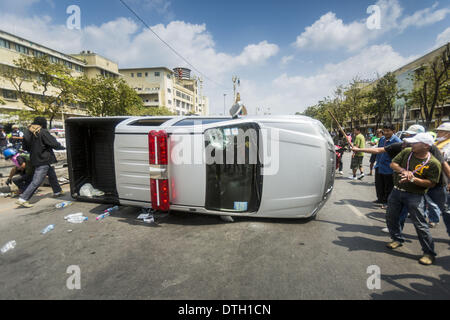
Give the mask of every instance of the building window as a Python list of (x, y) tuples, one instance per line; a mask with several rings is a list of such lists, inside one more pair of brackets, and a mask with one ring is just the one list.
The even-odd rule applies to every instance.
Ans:
[(30, 53), (29, 52), (28, 48), (18, 44), (15, 44), (15, 50), (20, 53), (26, 54)]
[(5, 48), (10, 49), (10, 42), (4, 39), (1, 39), (0, 37), (0, 47), (4, 47)]
[(131, 73), (131, 77), (134, 77), (134, 73)]
[(13, 100), (17, 100), (17, 95), (15, 91), (3, 89), (2, 92), (3, 90), (3, 97), (6, 99)]
[(171, 94), (171, 89), (170, 88), (167, 89), (169, 94), (170, 92)]
[(148, 72), (145, 72), (145, 77), (148, 77)]
[(159, 77), (160, 76), (160, 72), (156, 72), (154, 73), (155, 77)]
[(171, 79), (171, 75), (169, 74), (167, 74), (167, 78), (170, 79)]
[(142, 77), (142, 73), (137, 73), (137, 77)]
[(50, 56), (50, 61), (53, 63), (59, 63), (60, 59), (56, 57), (52, 56)]
[(172, 105), (172, 100), (168, 100), (168, 104), (171, 105)]

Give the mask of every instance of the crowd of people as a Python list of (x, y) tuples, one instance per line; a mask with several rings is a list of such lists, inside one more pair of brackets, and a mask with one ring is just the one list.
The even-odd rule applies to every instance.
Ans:
[(20, 199), (15, 203), (21, 207), (31, 208), (33, 205), (28, 202), (47, 176), (55, 197), (63, 196), (63, 193), (58, 181), (55, 170), (51, 165), (57, 162), (53, 150), (63, 150), (65, 149), (47, 129), (47, 122), (45, 118), (41, 117), (36, 117), (31, 125), (26, 129), (24, 133), (17, 133), (12, 137), (16, 137), (14, 147), (3, 148), (2, 152), (5, 159), (11, 161), (14, 165), (7, 180), (7, 184), (15, 184), (18, 189), (17, 195)]
[[(388, 248), (394, 250), (402, 246), (405, 241), (402, 231), (406, 220), (408, 216), (414, 225), (424, 254), (418, 261), (425, 266), (433, 264), (437, 255), (430, 229), (436, 227), (442, 217), (450, 237), (450, 197), (449, 193), (450, 189), (450, 121), (438, 127), (434, 135), (427, 131), (421, 125), (414, 125), (402, 134), (402, 140), (395, 133), (395, 128), (390, 124), (386, 124), (369, 140), (370, 147), (366, 147), (364, 137), (358, 127), (354, 129), (354, 143), (349, 143), (352, 154), (351, 167), (353, 175), (348, 178), (353, 180), (364, 178), (362, 166), (363, 157), (365, 153), (371, 154), (370, 163), (370, 176), (375, 168), (375, 188), (377, 199), (373, 203), (386, 210), (386, 221), (387, 227), (383, 230), (389, 233), (392, 240), (387, 244)], [(356, 176), (357, 169), (361, 170), (360, 175)], [(340, 142), (345, 143), (347, 138)]]

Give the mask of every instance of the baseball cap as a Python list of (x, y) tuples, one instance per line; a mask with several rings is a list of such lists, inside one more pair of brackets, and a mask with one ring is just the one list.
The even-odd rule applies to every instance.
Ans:
[(404, 141), (410, 144), (419, 143), (423, 143), (428, 145), (431, 146), (434, 144), (434, 139), (432, 135), (428, 133), (418, 133), (413, 137), (409, 138), (405, 138)]
[(450, 131), (450, 122), (447, 122), (442, 124), (435, 130), (438, 131)]
[(415, 135), (421, 133), (425, 133), (425, 128), (423, 126), (419, 125), (411, 125), (405, 132), (411, 135)]

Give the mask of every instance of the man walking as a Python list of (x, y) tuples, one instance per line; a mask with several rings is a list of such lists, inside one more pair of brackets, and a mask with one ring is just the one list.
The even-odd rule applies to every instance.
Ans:
[[(352, 173), (353, 171), (353, 176), (348, 177), (353, 180), (359, 179), (363, 179), (364, 177), (363, 166), (363, 161), (364, 153), (362, 152), (354, 152), (352, 156), (351, 165)], [(361, 132), (360, 128), (356, 127), (354, 130), (355, 138), (353, 145), (356, 147), (360, 148), (364, 148), (365, 146), (365, 139)], [(356, 177), (356, 173), (359, 168), (360, 172), (360, 176), (358, 178)]]
[(31, 163), (35, 169), (32, 181), (20, 197), (16, 204), (22, 207), (29, 208), (33, 206), (28, 202), (29, 200), (37, 189), (42, 183), (47, 174), (55, 197), (62, 195), (62, 190), (58, 182), (56, 174), (54, 169), (51, 165), (57, 162), (57, 161), (52, 149), (59, 150), (64, 150), (65, 148), (48, 132), (46, 119), (42, 117), (36, 117), (24, 135), (23, 148), (30, 152), (30, 157)]
[(391, 169), (395, 172), (394, 177), (394, 188), (388, 199), (388, 206), (386, 216), (386, 220), (390, 235), (393, 241), (387, 244), (387, 248), (395, 249), (403, 245), (404, 239), (399, 222), (402, 208), (406, 206), (415, 227), (424, 255), (420, 258), (419, 263), (426, 265), (430, 265), (434, 262), (436, 254), (434, 250), (434, 244), (425, 215), (425, 200), (424, 196), (428, 189), (433, 187), (438, 183), (441, 172), (441, 165), (437, 159), (429, 152), (434, 143), (433, 137), (427, 133), (421, 133), (414, 137), (405, 139), (405, 141), (413, 146), (405, 149), (392, 160)]

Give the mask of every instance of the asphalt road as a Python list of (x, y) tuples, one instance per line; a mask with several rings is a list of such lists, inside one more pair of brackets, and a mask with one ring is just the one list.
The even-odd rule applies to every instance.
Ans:
[[(94, 218), (109, 206), (84, 203), (76, 203), (68, 208), (57, 209), (53, 206), (62, 200), (51, 198), (51, 190), (43, 187), (41, 197), (34, 197), (35, 207), (31, 209), (16, 209), (12, 199), (0, 199), (0, 246), (11, 240), (16, 240), (17, 248), (0, 255), (0, 299), (289, 299), (450, 299), (450, 242), (443, 224), (432, 230), (439, 256), (434, 266), (423, 266), (418, 263), (421, 251), (414, 228), (408, 220), (405, 230), (408, 243), (394, 252), (384, 247), (389, 239), (381, 230), (385, 225), (383, 211), (370, 203), (375, 200), (374, 179), (366, 176), (363, 181), (351, 181), (346, 178), (349, 174), (349, 154), (345, 153), (345, 178), (338, 178), (331, 198), (314, 221), (236, 218), (234, 223), (226, 223), (215, 217), (184, 213), (175, 213), (159, 218), (157, 227), (136, 220), (140, 210), (126, 207), (99, 222)], [(80, 266), (81, 289), (68, 290), (66, 280), (73, 275), (66, 272), (70, 265)], [(381, 288), (368, 289), (367, 282), (370, 275), (366, 269), (374, 264), (381, 270)], [(78, 225), (65, 222), (63, 216), (82, 211), (90, 220)], [(55, 224), (55, 229), (44, 236), (39, 232), (48, 224)]]

